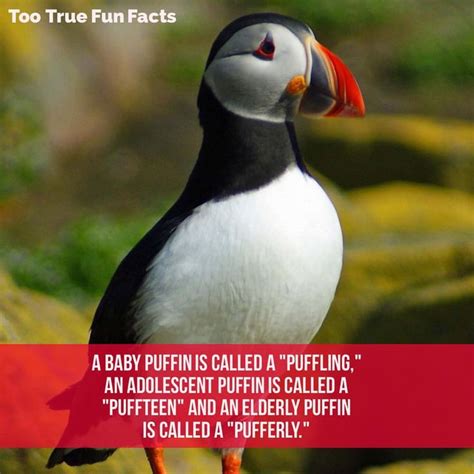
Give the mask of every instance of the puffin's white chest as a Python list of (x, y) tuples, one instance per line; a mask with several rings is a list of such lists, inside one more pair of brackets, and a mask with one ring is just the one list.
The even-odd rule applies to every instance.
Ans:
[(152, 263), (136, 303), (138, 309), (135, 327), (141, 341), (160, 343), (282, 343), (286, 342), (307, 343), (319, 328), (332, 301), (340, 273), (342, 261), (342, 236), (336, 213), (326, 194), (314, 180), (302, 174), (298, 168), (292, 166), (281, 177), (264, 187), (223, 200), (204, 204), (182, 223)]

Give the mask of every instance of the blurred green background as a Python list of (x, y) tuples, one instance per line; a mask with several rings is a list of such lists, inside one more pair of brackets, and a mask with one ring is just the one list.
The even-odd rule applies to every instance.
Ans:
[[(177, 13), (178, 23), (165, 25), (11, 25), (5, 9), (19, 4), (11, 0), (3, 0), (0, 7), (0, 342), (85, 342), (93, 310), (119, 260), (176, 198), (188, 176), (200, 144), (195, 98), (211, 42), (220, 30), (235, 17), (257, 11), (275, 11), (297, 17), (312, 26), (317, 38), (346, 61), (357, 78), (369, 110), (365, 120), (299, 120), (297, 126), (303, 154), (338, 208), (345, 236), (345, 264), (336, 300), (315, 342), (408, 343), (472, 343), (474, 306), (474, 125), (474, 9), (470, 0), (238, 0), (162, 1), (158, 6)], [(472, 451), (390, 450), (248, 450), (243, 460), (247, 473), (389, 474), (434, 473), (473, 474), (474, 464)], [(31, 0), (22, 4), (28, 12), (50, 7), (68, 10), (157, 8), (156, 2), (138, 0), (131, 2), (91, 0), (49, 1)], [(218, 459), (205, 450), (170, 450), (170, 473), (218, 472)], [(4, 450), (0, 452), (0, 473), (42, 472), (47, 450)], [(146, 472), (143, 453), (124, 449), (105, 464), (81, 469), (76, 472), (125, 473)], [(60, 467), (55, 472), (74, 472)]]

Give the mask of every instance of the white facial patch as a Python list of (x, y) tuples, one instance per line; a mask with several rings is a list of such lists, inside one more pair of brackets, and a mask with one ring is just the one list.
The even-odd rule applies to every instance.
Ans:
[[(270, 23), (263, 23), (244, 28), (236, 33), (225, 43), (207, 69), (204, 76), (205, 81), (221, 104), (228, 110), (234, 113), (245, 117), (275, 122), (282, 122), (292, 118), (295, 108), (293, 102), (299, 98), (290, 98), (285, 92), (288, 83), (296, 75), (305, 75), (308, 68), (306, 49), (301, 40), (292, 32), (282, 25)], [(275, 48), (273, 59), (262, 59), (253, 54), (269, 32), (272, 36)]]

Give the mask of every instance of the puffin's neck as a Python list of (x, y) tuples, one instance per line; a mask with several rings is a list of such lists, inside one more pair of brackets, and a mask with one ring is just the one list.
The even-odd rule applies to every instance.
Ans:
[(194, 207), (212, 199), (223, 199), (229, 196), (256, 189), (267, 184), (285, 172), (289, 166), (296, 165), (306, 172), (297, 143), (293, 122), (271, 122), (251, 119), (239, 116), (228, 111), (216, 100), (210, 91), (207, 91), (205, 102), (200, 95), (200, 119), (203, 130), (203, 140), (199, 156), (185, 189), (177, 204), (186, 207)]

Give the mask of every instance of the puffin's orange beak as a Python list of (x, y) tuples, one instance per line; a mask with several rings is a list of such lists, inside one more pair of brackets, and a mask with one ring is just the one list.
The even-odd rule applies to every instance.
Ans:
[(309, 85), (305, 92), (300, 105), (300, 111), (304, 114), (332, 117), (338, 116), (351, 117), (361, 117), (365, 115), (365, 106), (361, 91), (352, 73), (339, 57), (320, 44), (313, 38), (308, 38), (307, 44), (308, 54), (308, 61), (311, 66), (306, 75), (306, 80)]

